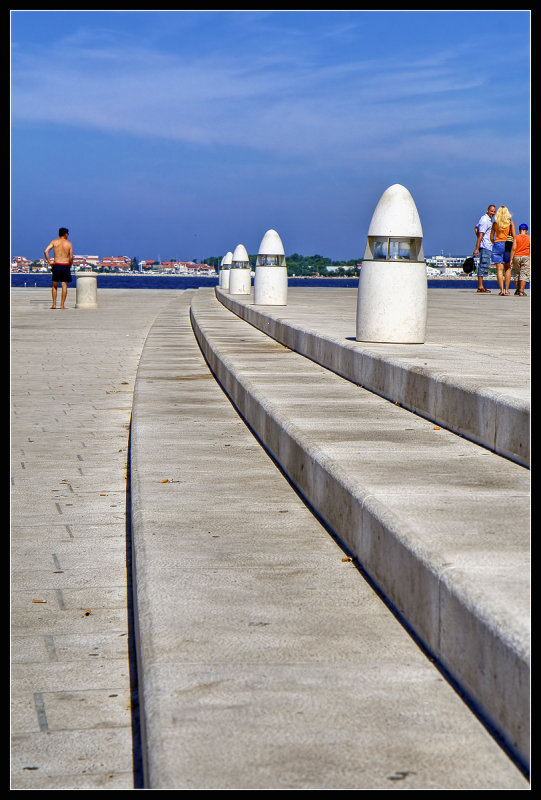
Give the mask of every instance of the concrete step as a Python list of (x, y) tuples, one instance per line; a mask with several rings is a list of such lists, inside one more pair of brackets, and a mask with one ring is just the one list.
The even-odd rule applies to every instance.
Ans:
[[(301, 495), (351, 552), (431, 653), (438, 658), (464, 692), (477, 705), (523, 764), (529, 761), (529, 472), (509, 459), (501, 457), (346, 380), (282, 346), (229, 311), (207, 291), (195, 294), (191, 307), (192, 325), (206, 360), (236, 408)], [(320, 305), (321, 317), (329, 309)]]
[(189, 296), (182, 292), (156, 320), (142, 354), (135, 388), (131, 435), (131, 495), (139, 686), (147, 789), (160, 789), (484, 789), (529, 789), (527, 780), (406, 631), (355, 565), (307, 508), (243, 422), (205, 364), (189, 323)]
[(217, 298), (230, 310), (281, 343), (344, 377), (493, 451), (527, 467), (530, 462), (530, 419), (529, 298), (478, 295), (470, 290), (429, 290), (427, 337), (425, 345), (363, 343), (355, 341), (357, 289), (294, 289), (289, 289), (287, 307), (255, 306), (251, 295), (233, 295), (216, 288)]

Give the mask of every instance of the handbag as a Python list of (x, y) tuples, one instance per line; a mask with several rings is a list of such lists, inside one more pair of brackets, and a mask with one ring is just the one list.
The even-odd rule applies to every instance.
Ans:
[(469, 257), (465, 259), (465, 260), (462, 267), (464, 273), (469, 274), (473, 272), (475, 268), (475, 262), (473, 257)]
[(506, 255), (511, 253), (513, 241), (514, 241), (514, 237), (511, 231), (511, 224), (510, 222), (509, 230), (505, 244), (505, 246), (504, 251)]

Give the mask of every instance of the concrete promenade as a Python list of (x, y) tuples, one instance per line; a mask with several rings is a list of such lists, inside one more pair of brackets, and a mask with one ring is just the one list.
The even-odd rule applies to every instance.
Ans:
[(129, 544), (126, 534), (126, 477), (133, 390), (141, 351), (154, 318), (171, 299), (171, 292), (101, 291), (98, 311), (74, 310), (75, 290), (69, 289), (67, 309), (52, 311), (50, 290), (36, 288), (11, 290), (11, 442), (12, 464), (11, 516), (11, 607), (12, 789), (128, 789), (140, 782), (139, 745), (134, 746), (132, 703), (137, 709), (137, 695), (132, 696), (134, 665), (128, 613)]
[[(231, 313), (213, 291), (99, 290), (97, 311), (50, 311), (48, 291), (16, 288), (12, 295), (12, 788), (179, 789), (529, 789), (518, 763), (528, 761), (529, 507), (525, 436), (496, 436), (483, 447), (405, 409), (408, 393), (402, 385), (401, 400), (385, 399), (320, 365), (338, 346), (358, 351), (395, 373), (410, 356), (354, 343), (355, 313), (351, 290), (291, 290), (287, 309), (262, 309), (264, 334), (238, 317), (255, 311), (247, 298)], [(529, 299), (433, 289), (429, 294), (429, 338), (409, 372), (465, 386), (465, 366), (485, 383), (471, 391), (489, 398), (499, 420), (508, 406), (524, 420), (529, 392)], [(277, 322), (304, 346), (318, 329), (323, 355), (317, 364), (266, 335)], [(455, 342), (461, 353), (455, 371), (437, 359)], [(477, 717), (459, 694), (464, 680), (476, 699)], [(502, 747), (482, 723), (489, 718), (508, 743)], [(224, 394), (201, 354), (201, 350), (236, 406)], [(484, 677), (471, 683), (475, 664)], [(485, 697), (499, 691), (495, 706)]]

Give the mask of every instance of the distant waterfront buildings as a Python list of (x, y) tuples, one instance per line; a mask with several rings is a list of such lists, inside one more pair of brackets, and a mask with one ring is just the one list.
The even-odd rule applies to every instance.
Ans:
[(21, 256), (17, 256), (12, 258), (11, 265), (11, 272), (26, 272), (30, 271), (30, 265), (35, 262)]
[(462, 267), (465, 260), (468, 256), (444, 256), (442, 252), (440, 255), (427, 257), (425, 259), (427, 267), (427, 274), (438, 275), (459, 275), (463, 273)]
[[(441, 255), (426, 257), (425, 260), (427, 271), (427, 276), (446, 276), (459, 275), (463, 273), (462, 265), (467, 256), (445, 256)], [(325, 268), (327, 273), (334, 273), (340, 270), (349, 270), (352, 268), (347, 265), (332, 265)], [(361, 263), (357, 263), (357, 269), (361, 269)]]
[[(151, 260), (144, 260), (134, 263), (132, 259), (126, 256), (107, 256), (100, 259), (98, 255), (74, 255), (73, 262), (73, 272), (96, 270), (119, 273), (128, 273), (137, 272), (149, 274), (159, 274), (211, 276), (217, 276), (215, 267), (205, 264), (200, 264), (189, 261), (178, 261), (158, 262)], [(48, 265), (44, 258), (33, 260), (20, 256), (11, 259), (11, 272), (50, 272)]]
[[(190, 261), (165, 261), (141, 260), (135, 264), (132, 259), (127, 256), (107, 256), (100, 259), (98, 255), (74, 255), (73, 266), (73, 272), (94, 270), (121, 273), (163, 274), (188, 276), (192, 275), (216, 277), (217, 273), (214, 267), (207, 264), (200, 264)], [(428, 276), (449, 276), (462, 274), (462, 266), (466, 256), (445, 256), (441, 254), (425, 258)], [(11, 272), (49, 272), (48, 266), (44, 258), (32, 260), (22, 256), (16, 256), (11, 259)], [(331, 273), (352, 268), (345, 266), (326, 266), (326, 272)], [(362, 265), (358, 264), (357, 269)]]

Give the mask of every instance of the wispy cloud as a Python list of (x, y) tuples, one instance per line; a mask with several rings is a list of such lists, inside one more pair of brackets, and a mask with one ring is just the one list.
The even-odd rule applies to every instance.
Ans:
[[(30, 233), (28, 220), (50, 212), (57, 216), (79, 214), (77, 225), (94, 242), (97, 213), (115, 221), (115, 235), (154, 241), (158, 230), (177, 248), (180, 227), (188, 243), (194, 230), (205, 231), (206, 255), (223, 247), (222, 236), (249, 224), (305, 233), (306, 247), (335, 254), (358, 252), (358, 214), (369, 217), (384, 186), (400, 181), (413, 190), (436, 247), (463, 248), (434, 199), (444, 197), (451, 207), (464, 207), (467, 247), (472, 228), (471, 219), (489, 198), (504, 197), (511, 208), (523, 207), (528, 193), (528, 44), (528, 13), (486, 12), (244, 11), (24, 11), (12, 13), (12, 182), (16, 215), (25, 249)], [(64, 156), (66, 165), (60, 180), (49, 182), (48, 164)], [(478, 22), (489, 31), (489, 51), (479, 42)], [(513, 113), (502, 113), (505, 98)], [(353, 238), (344, 234), (348, 218)]]
[(327, 66), (324, 57), (314, 64), (310, 57), (296, 59), (280, 51), (271, 56), (268, 49), (248, 60), (242, 50), (193, 58), (151, 49), (136, 41), (113, 47), (105, 33), (92, 45), (82, 34), (74, 34), (44, 54), (13, 52), (12, 123), (63, 125), (158, 139), (165, 138), (199, 146), (234, 146), (289, 157), (329, 159), (340, 165), (370, 148), (370, 160), (379, 156), (383, 145), (391, 158), (390, 144), (403, 147), (408, 138), (431, 133), (445, 147), (452, 142), (450, 127), (462, 126), (462, 154), (472, 153), (470, 140), (479, 124), (479, 94), (488, 87), (486, 77), (464, 75), (455, 54), (410, 59), (406, 67), (398, 56), (380, 60), (360, 59)]

